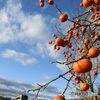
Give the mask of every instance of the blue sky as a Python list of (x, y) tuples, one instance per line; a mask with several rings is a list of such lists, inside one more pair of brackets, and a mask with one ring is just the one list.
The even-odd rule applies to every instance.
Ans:
[[(19, 81), (28, 82), (33, 82), (31, 83), (38, 82), (43, 82), (45, 81), (44, 77), (51, 77), (51, 78), (63, 72), (59, 68), (49, 62), (53, 57), (53, 55), (55, 59), (57, 55), (56, 54), (48, 44), (47, 44), (49, 39), (53, 39), (51, 37), (53, 32), (55, 32), (55, 30), (56, 29), (52, 30), (54, 23), (52, 23), (52, 20), (56, 18), (56, 16), (59, 17), (59, 15), (54, 7), (47, 5), (43, 8), (40, 8), (39, 3), (37, 0), (0, 0), (0, 24), (1, 26), (0, 31), (1, 35), (0, 42), (0, 54), (1, 52), (0, 60), (1, 64), (0, 62), (1, 69), (0, 72), (0, 76), (5, 78)], [(68, 1), (70, 0), (65, 1), (59, 0), (59, 2), (56, 0), (55, 1), (56, 4), (65, 12), (71, 13), (69, 12), (74, 8), (76, 8), (76, 5), (80, 2), (75, 2), (74, 0)], [(74, 6), (70, 6), (71, 3)], [(27, 61), (30, 60), (29, 62)]]
[[(48, 40), (52, 39), (52, 34), (56, 32), (55, 28), (54, 27), (55, 20), (58, 20), (59, 16), (59, 14), (55, 7), (47, 5), (43, 8), (40, 8), (38, 0), (0, 0), (0, 77), (3, 78), (22, 82), (35, 84), (36, 83), (44, 83), (64, 72), (66, 70), (66, 66), (65, 69), (63, 66), (59, 65), (55, 65), (50, 63), (51, 59), (53, 61), (59, 58), (60, 58), (60, 56), (57, 52), (53, 51), (53, 47), (48, 45)], [(55, 0), (55, 3), (60, 7), (63, 12), (67, 12), (70, 16), (70, 17), (74, 15), (73, 11), (75, 12), (78, 7), (81, 0)], [(61, 91), (63, 87), (59, 87), (62, 85), (64, 86), (65, 82), (60, 80), (61, 81), (55, 82), (51, 85), (55, 86), (56, 85)]]

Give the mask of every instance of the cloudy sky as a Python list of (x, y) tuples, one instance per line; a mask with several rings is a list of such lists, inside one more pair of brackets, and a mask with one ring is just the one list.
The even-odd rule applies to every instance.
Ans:
[[(30, 93), (24, 92), (28, 89), (33, 89), (37, 88), (38, 85), (26, 83), (18, 82), (13, 80), (12, 82), (12, 80), (8, 80), (3, 78), (0, 78), (0, 95), (7, 97), (13, 97), (13, 98), (17, 97), (21, 95), (28, 95), (29, 99), (29, 100), (33, 100), (33, 98), (35, 98), (36, 93), (32, 93), (34, 92)], [(53, 94), (57, 94), (56, 95), (60, 93), (56, 87), (50, 86), (48, 88), (47, 87), (45, 91), (47, 92), (40, 92), (39, 97), (40, 99), (37, 100), (41, 100), (43, 97), (43, 100), (51, 100), (53, 95)], [(48, 92), (49, 95), (47, 95)], [(43, 94), (44, 93), (46, 94)]]
[[(46, 82), (62, 73), (66, 70), (66, 67), (59, 65), (55, 65), (50, 63), (50, 61), (53, 61), (59, 58), (60, 60), (60, 54), (54, 51), (52, 46), (48, 45), (48, 41), (53, 39), (52, 38), (52, 34), (57, 32), (54, 26), (57, 20), (59, 23), (59, 14), (55, 8), (55, 7), (46, 4), (44, 8), (40, 8), (39, 4), (39, 0), (0, 0), (0, 92), (2, 95), (2, 91), (11, 93), (14, 91), (15, 94), (18, 94), (18, 90), (20, 90), (29, 89), (34, 87), (34, 84), (39, 83), (41, 84)], [(80, 0), (59, 0), (55, 0), (55, 3), (60, 7), (62, 11), (66, 12), (72, 16), (76, 13), (71, 13), (71, 11), (75, 12), (79, 6), (79, 4)], [(58, 81), (51, 84), (51, 85), (55, 92), (56, 91), (61, 91), (64, 87), (66, 83), (65, 81), (60, 80)], [(50, 92), (48, 88), (48, 90), (48, 95)], [(15, 87), (16, 88), (18, 89), (16, 91)], [(70, 24), (69, 22), (66, 23)], [(12, 91), (9, 90), (12, 89)]]

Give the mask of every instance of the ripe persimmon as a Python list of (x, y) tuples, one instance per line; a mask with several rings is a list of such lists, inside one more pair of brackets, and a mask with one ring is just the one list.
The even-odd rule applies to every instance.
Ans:
[(82, 2), (84, 7), (88, 7), (92, 5), (94, 1), (92, 0), (83, 0), (83, 2)]
[(48, 2), (50, 5), (54, 4), (54, 0), (48, 0)]
[(44, 7), (44, 2), (40, 2), (40, 7)]
[(52, 44), (54, 42), (50, 41), (49, 40), (48, 44)]
[(56, 46), (62, 46), (64, 41), (62, 38), (56, 38), (55, 42)]
[(57, 35), (55, 34), (53, 34), (53, 38), (57, 39), (55, 38), (57, 38)]
[(86, 30), (86, 27), (84, 26), (83, 27), (82, 25), (81, 30), (83, 34)]
[(62, 96), (56, 96), (55, 95), (54, 100), (64, 100), (66, 99)]
[(100, 5), (100, 0), (94, 0), (94, 2), (96, 5)]
[(93, 38), (95, 37), (95, 32), (94, 32), (90, 34), (90, 37)]
[(99, 49), (95, 47), (93, 47), (89, 49), (87, 56), (91, 58), (94, 58), (98, 56), (99, 54)]
[(79, 60), (78, 61), (73, 63), (73, 68), (74, 72), (81, 73), (89, 72), (91, 70), (92, 66), (92, 61), (91, 63), (90, 59), (86, 58)]
[(88, 45), (90, 43), (90, 39), (88, 38), (87, 37), (84, 41), (84, 44)]
[(83, 5), (82, 1), (80, 4), (81, 8)]
[(55, 40), (55, 44), (56, 46), (60, 46), (64, 47), (70, 42), (66, 39), (60, 38), (56, 38)]
[(40, 2), (44, 2), (44, 0), (40, 0)]
[(89, 88), (89, 84), (87, 83), (81, 83), (80, 86), (80, 90), (83, 91), (87, 91)]
[(60, 22), (64, 22), (67, 21), (68, 17), (69, 16), (65, 13), (63, 13), (61, 14), (59, 20), (60, 18)]

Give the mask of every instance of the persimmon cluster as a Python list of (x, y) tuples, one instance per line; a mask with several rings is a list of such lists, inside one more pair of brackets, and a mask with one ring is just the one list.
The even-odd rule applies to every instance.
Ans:
[(93, 5), (100, 5), (100, 0), (82, 0), (82, 3), (81, 1), (80, 6), (87, 7), (89, 7)]
[[(91, 71), (92, 67), (92, 63), (90, 59), (93, 58), (98, 57), (100, 54), (100, 49), (96, 46), (91, 46), (92, 43), (93, 45), (94, 40), (99, 41), (100, 41), (100, 34), (94, 30), (90, 29), (92, 30), (88, 31), (90, 26), (91, 28), (96, 25), (92, 25), (93, 21), (97, 20), (98, 19), (100, 18), (100, 0), (99, 1), (93, 0), (83, 0), (81, 4), (82, 4), (81, 6), (85, 7), (89, 7), (91, 6), (90, 10), (88, 12), (89, 17), (88, 20), (90, 22), (87, 22), (87, 18), (85, 22), (89, 23), (86, 25), (87, 24), (82, 25), (82, 23), (85, 19), (81, 20), (83, 19), (81, 17), (77, 17), (76, 20), (77, 21), (72, 21), (72, 25), (68, 28), (66, 32), (67, 36), (63, 37), (65, 38), (57, 37), (57, 35), (55, 34), (53, 35), (54, 41), (53, 43), (53, 41), (49, 41), (49, 44), (54, 44), (54, 50), (60, 50), (60, 48), (67, 48), (65, 49), (71, 48), (71, 50), (76, 52), (76, 50), (80, 50), (79, 51), (81, 56), (82, 54), (82, 53), (86, 52), (86, 54), (83, 58), (79, 60), (74, 62), (72, 67), (74, 72), (77, 73), (85, 73)], [(64, 13), (62, 13), (59, 18), (60, 22), (62, 22), (62, 23), (68, 20), (68, 15)], [(73, 46), (75, 41), (83, 41), (82, 43), (80, 42), (81, 45), (76, 49)], [(79, 82), (79, 78), (76, 79), (78, 80), (75, 79), (78, 84)], [(97, 71), (94, 71), (94, 75), (98, 74), (97, 73)], [(88, 89), (90, 88), (87, 88), (87, 89), (83, 89), (84, 91)], [(73, 37), (75, 40), (73, 43)], [(84, 85), (87, 87), (87, 84)], [(100, 20), (96, 21), (98, 22)], [(82, 90), (81, 87), (80, 89)], [(64, 53), (65, 55), (65, 52)]]
[[(63, 55), (65, 57), (66, 61), (64, 64), (68, 65), (69, 64), (71, 65), (72, 71), (74, 73), (74, 77), (73, 77), (76, 83), (79, 84), (79, 87), (81, 91), (85, 91), (89, 90), (90, 86), (90, 85), (87, 81), (87, 79), (82, 79), (81, 75), (85, 73), (89, 73), (93, 68), (93, 62), (90, 60), (96, 58), (100, 55), (100, 49), (99, 45), (100, 41), (100, 21), (100, 0), (82, 0), (82, 1), (80, 4), (81, 7), (84, 7), (89, 10), (83, 14), (76, 16), (75, 16), (74, 20), (70, 20), (67, 13), (63, 13), (62, 11), (57, 8), (61, 15), (60, 14), (59, 20), (62, 24), (63, 23), (67, 21), (70, 21), (71, 23), (71, 25), (67, 28), (65, 33), (62, 35), (65, 35), (61, 37), (60, 35), (59, 37), (55, 34), (53, 34), (53, 41), (49, 41), (49, 44), (52, 44), (54, 49), (55, 50), (57, 51), (61, 49), (62, 48), (64, 48)], [(58, 96), (54, 97), (54, 100), (64, 100), (66, 99), (62, 96)], [(51, 6), (52, 5), (54, 4), (54, 0), (48, 0), (48, 2)], [(95, 78), (98, 73), (97, 69), (96, 71), (95, 69), (93, 73), (93, 74)], [(68, 53), (70, 53), (70, 54), (68, 57)], [(40, 4), (41, 2), (42, 0), (40, 0)], [(43, 1), (43, 5), (44, 4), (44, 0)], [(44, 5), (43, 6), (40, 5), (42, 8)], [(75, 55), (76, 53), (77, 55), (77, 56)], [(80, 76), (78, 75), (81, 74)], [(68, 61), (69, 63), (67, 63)], [(61, 51), (62, 53), (62, 50)], [(71, 60), (73, 61), (70, 61)]]
[[(40, 0), (40, 7), (44, 7), (45, 1), (46, 0)], [(48, 2), (50, 5), (54, 4), (54, 0), (48, 0)]]

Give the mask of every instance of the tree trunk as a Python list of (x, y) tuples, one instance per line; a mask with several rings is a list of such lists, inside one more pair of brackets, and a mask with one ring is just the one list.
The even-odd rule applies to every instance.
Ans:
[[(88, 75), (89, 75), (89, 80), (91, 84), (90, 89), (91, 92), (94, 92), (93, 84), (92, 83), (91, 76), (90, 71)], [(97, 96), (92, 96), (92, 100), (97, 100)]]
[(93, 100), (97, 100), (97, 96), (95, 96), (94, 95)]
[[(93, 86), (92, 84), (90, 88), (91, 92), (94, 92)], [(92, 96), (92, 98), (93, 100), (97, 100), (97, 96)]]

